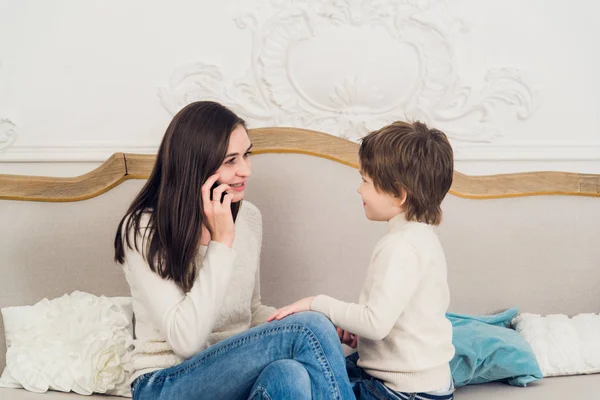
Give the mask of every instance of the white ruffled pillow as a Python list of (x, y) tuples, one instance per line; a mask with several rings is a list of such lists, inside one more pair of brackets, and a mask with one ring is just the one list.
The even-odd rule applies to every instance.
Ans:
[(591, 314), (580, 314), (571, 318), (565, 315), (557, 314), (544, 317), (536, 314), (520, 314), (512, 320), (512, 324), (516, 331), (520, 333), (531, 346), (544, 376), (555, 376), (600, 373), (600, 315)]
[(100, 297), (87, 293), (77, 291), (52, 300), (44, 299), (33, 306), (7, 307), (2, 309), (7, 344), (6, 367), (0, 379), (0, 387), (21, 388), (40, 393), (52, 390), (90, 395), (94, 392), (130, 397), (129, 378), (124, 365), (129, 357), (130, 345), (133, 339), (132, 312), (131, 299), (126, 297)]

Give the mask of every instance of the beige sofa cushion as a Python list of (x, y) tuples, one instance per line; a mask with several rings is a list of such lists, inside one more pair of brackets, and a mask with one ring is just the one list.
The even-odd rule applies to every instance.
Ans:
[(600, 374), (594, 375), (582, 375), (578, 376), (546, 378), (525, 388), (515, 387), (501, 383), (489, 383), (482, 385), (472, 385), (459, 388), (455, 394), (457, 400), (547, 400), (576, 399), (596, 399), (599, 397), (600, 383)]
[(83, 400), (90, 399), (107, 400), (126, 399), (123, 397), (109, 396), (100, 394), (88, 396), (79, 395), (75, 393), (68, 393), (49, 391), (47, 393), (41, 394), (30, 392), (23, 389), (8, 389), (0, 388), (0, 400)]
[[(449, 195), (443, 205), (445, 219), (437, 231), (447, 254), (452, 311), (473, 314), (493, 312), (515, 306), (525, 312), (574, 314), (600, 311), (600, 211), (599, 198), (571, 196), (544, 196), (491, 200), (471, 200)], [(366, 221), (356, 189), (360, 180), (357, 170), (325, 159), (296, 154), (260, 154), (252, 157), (253, 171), (246, 195), (263, 213), (264, 230), (261, 279), (264, 304), (279, 306), (310, 294), (325, 293), (347, 300), (354, 300), (358, 297), (371, 251), (386, 229), (385, 224)], [(109, 296), (130, 295), (122, 271), (112, 260), (114, 235), (117, 223), (145, 181), (132, 179), (97, 197), (84, 201), (68, 203), (46, 203), (0, 200), (0, 245), (0, 307), (33, 304), (44, 297), (55, 297), (78, 290)], [(501, 396), (540, 392), (540, 397), (569, 390), (579, 396), (600, 378), (596, 377), (554, 378), (529, 389), (490, 386), (490, 394)], [(494, 399), (475, 387), (459, 391), (460, 398)], [(0, 369), (4, 368), (4, 336), (0, 322)], [(0, 390), (0, 399), (12, 399), (13, 391)], [(21, 391), (14, 391), (35, 398), (41, 397)], [(46, 396), (66, 396), (57, 392)]]

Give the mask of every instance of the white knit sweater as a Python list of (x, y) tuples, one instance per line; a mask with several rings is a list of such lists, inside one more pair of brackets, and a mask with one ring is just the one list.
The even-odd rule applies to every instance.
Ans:
[[(265, 322), (267, 317), (276, 310), (261, 304), (259, 280), (259, 265), (262, 237), (262, 223), (260, 211), (248, 201), (243, 201), (235, 225), (235, 240), (231, 249), (218, 242), (212, 241), (206, 246), (201, 246), (198, 257), (200, 266), (192, 289), (186, 294), (171, 280), (166, 280), (151, 271), (143, 256), (146, 247), (140, 247), (142, 253), (126, 248), (124, 268), (125, 276), (130, 287), (136, 323), (135, 330), (134, 350), (128, 368), (132, 372), (131, 381), (145, 373), (174, 366), (216, 343), (251, 327)], [(147, 224), (147, 219), (141, 222), (142, 228)], [(145, 245), (138, 239), (138, 244)]]
[(449, 387), (451, 379), (449, 363), (454, 354), (451, 323), (445, 316), (449, 303), (446, 263), (442, 247), (431, 225), (407, 221), (402, 213), (388, 221), (389, 233), (379, 241), (373, 252), (365, 281), (357, 304), (348, 303), (321, 295), (314, 299), (311, 308), (328, 316), (334, 324), (359, 336), (358, 347), (359, 358), (358, 365), (370, 375), (381, 380), (391, 389), (403, 392), (427, 392)]

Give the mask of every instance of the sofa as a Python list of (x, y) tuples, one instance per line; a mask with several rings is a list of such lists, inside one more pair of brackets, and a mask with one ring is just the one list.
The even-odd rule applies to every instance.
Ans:
[[(538, 172), (489, 176), (467, 176), (456, 172), (451, 192), (443, 203), (444, 218), (437, 230), (446, 253), (451, 297), (450, 311), (469, 314), (488, 314), (512, 307), (528, 313), (569, 315), (600, 312), (600, 175), (548, 172)], [(355, 300), (360, 290), (371, 251), (386, 229), (385, 224), (367, 221), (356, 189), (359, 183), (357, 144), (323, 133), (292, 128), (263, 128), (249, 131), (254, 146), (253, 173), (247, 189), (247, 198), (262, 211), (264, 227), (261, 275), (263, 303), (280, 306), (307, 295), (324, 293), (347, 300)], [(113, 262), (113, 239), (118, 222), (150, 173), (155, 156), (117, 153), (89, 174), (71, 178), (0, 175), (0, 307), (32, 304), (44, 298), (54, 298), (76, 290), (107, 296), (128, 296), (129, 292), (121, 268)], [(600, 374), (546, 378), (522, 388), (496, 382), (458, 388), (455, 397), (462, 400), (479, 399), (549, 400), (568, 398), (599, 398)], [(49, 392), (41, 395), (18, 389), (0, 389), (0, 399), (73, 399), (80, 395), (72, 393)], [(3, 325), (0, 320), (0, 372), (4, 368), (6, 351)], [(92, 395), (105, 400), (111, 396)]]

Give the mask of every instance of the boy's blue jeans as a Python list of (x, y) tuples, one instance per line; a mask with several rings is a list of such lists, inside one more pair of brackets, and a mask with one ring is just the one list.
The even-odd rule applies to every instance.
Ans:
[(133, 400), (225, 399), (230, 400), (245, 399), (355, 399), (347, 374), (345, 360), (338, 336), (332, 323), (320, 313), (304, 312), (255, 327), (216, 344), (176, 366), (142, 375), (132, 383)]
[(356, 365), (359, 357), (358, 353), (353, 353), (346, 358), (347, 370), (355, 395), (358, 400), (453, 400), (453, 385), (447, 392), (441, 393), (414, 393), (396, 392), (386, 387), (382, 381), (370, 376), (361, 368)]

